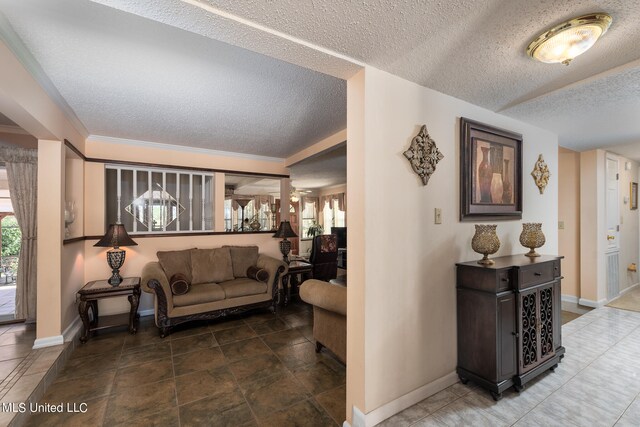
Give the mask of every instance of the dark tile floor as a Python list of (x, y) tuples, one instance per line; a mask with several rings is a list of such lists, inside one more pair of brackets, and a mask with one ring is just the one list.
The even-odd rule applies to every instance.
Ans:
[(142, 318), (137, 335), (130, 335), (125, 331), (106, 332), (77, 347), (40, 403), (86, 403), (88, 411), (84, 413), (37, 413), (29, 418), (27, 425), (34, 426), (74, 425), (85, 426), (328, 426), (342, 425), (345, 414), (346, 386), (346, 368), (325, 349), (320, 354), (316, 354), (312, 336), (312, 307), (296, 301), (275, 315), (267, 311), (184, 327), (164, 339), (160, 338), (151, 318)]

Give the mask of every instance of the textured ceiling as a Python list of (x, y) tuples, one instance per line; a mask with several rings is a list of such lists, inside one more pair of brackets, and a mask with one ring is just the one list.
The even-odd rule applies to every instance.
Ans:
[(0, 9), (24, 44), (91, 134), (172, 144), (274, 157), (286, 157), (346, 127), (346, 83), (342, 80), (148, 19), (88, 1), (0, 0)]
[[(568, 1), (546, 0), (486, 0), (416, 1), (374, 0), (365, 2), (277, 0), (266, 1), (202, 0), (216, 8), (335, 51), (420, 84), (489, 109), (500, 112), (557, 132), (562, 145), (576, 149), (584, 149), (634, 140), (640, 143), (640, 120), (631, 120), (620, 125), (624, 118), (638, 115), (639, 65), (626, 65), (640, 57), (640, 5), (637, 0), (576, 0)], [(525, 46), (542, 31), (566, 19), (595, 11), (606, 11), (614, 17), (612, 27), (593, 49), (575, 60), (569, 67), (534, 62), (525, 55)], [(614, 67), (621, 67), (618, 77), (607, 73)], [(612, 97), (608, 86), (613, 82), (617, 92)], [(586, 79), (579, 87), (562, 89)], [(578, 92), (589, 93), (588, 97), (581, 96)]]
[(346, 143), (331, 150), (323, 152), (317, 156), (303, 160), (290, 168), (290, 174), (292, 181), (292, 186), (298, 189), (307, 189), (311, 190), (346, 183), (346, 168), (347, 164), (346, 157)]
[[(287, 155), (345, 126), (345, 83), (329, 77), (349, 78), (364, 62), (422, 85), (558, 133), (563, 146), (579, 150), (640, 142), (638, 91), (640, 83), (640, 8), (637, 0), (449, 0), (398, 1), (390, 0), (345, 1), (339, 0), (98, 0), (22, 1), (0, 0), (0, 8), (69, 104), (91, 133), (275, 156)], [(540, 32), (569, 18), (595, 11), (609, 12), (614, 24), (595, 47), (566, 66), (537, 63), (526, 56), (525, 47)], [(227, 45), (218, 40), (288, 62), (280, 62)], [(293, 63), (325, 74), (307, 72)]]

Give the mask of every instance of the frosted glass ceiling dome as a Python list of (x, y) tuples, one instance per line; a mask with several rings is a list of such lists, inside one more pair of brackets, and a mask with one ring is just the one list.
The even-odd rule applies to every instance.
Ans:
[(612, 21), (611, 15), (603, 13), (594, 13), (575, 18), (565, 22), (551, 29), (546, 31), (529, 44), (527, 48), (527, 54), (534, 59), (546, 63), (563, 63), (567, 65), (576, 57), (585, 52), (594, 45), (599, 38), (606, 32)]

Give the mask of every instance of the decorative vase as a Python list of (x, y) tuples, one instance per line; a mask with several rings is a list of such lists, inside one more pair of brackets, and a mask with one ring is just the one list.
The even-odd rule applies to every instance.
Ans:
[(252, 222), (249, 225), (250, 229), (253, 231), (258, 231), (261, 229), (261, 225), (257, 218), (254, 218)]
[(500, 247), (500, 242), (496, 232), (497, 225), (475, 225), (476, 232), (472, 239), (471, 245), (473, 250), (476, 252), (485, 255), (482, 259), (478, 261), (478, 264), (485, 265), (490, 265), (494, 264), (494, 261), (488, 258), (488, 255), (496, 253)]
[(545, 244), (545, 237), (541, 229), (542, 223), (523, 223), (523, 229), (519, 239), (521, 244), (525, 247), (529, 248), (531, 250), (524, 256), (533, 257), (539, 257), (540, 255), (534, 250)]
[(75, 201), (65, 202), (64, 220), (65, 224), (65, 238), (69, 238), (71, 233), (70, 228), (71, 224), (75, 221), (76, 216), (75, 209)]
[(504, 160), (504, 165), (503, 176), (502, 181), (503, 185), (502, 204), (512, 204), (513, 188), (512, 184), (509, 180), (509, 160)]
[(478, 176), (480, 191), (480, 203), (491, 203), (491, 183), (493, 176), (493, 172), (491, 167), (487, 159), (490, 148), (486, 147), (481, 147), (482, 153), (482, 160), (478, 167)]
[(503, 194), (503, 188), (502, 175), (499, 173), (492, 173), (491, 190), (491, 201), (493, 204), (497, 204), (501, 203), (502, 198)]

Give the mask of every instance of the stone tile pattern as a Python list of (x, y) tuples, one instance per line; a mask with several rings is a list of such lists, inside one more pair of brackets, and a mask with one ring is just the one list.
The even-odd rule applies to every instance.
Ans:
[(543, 374), (531, 383), (519, 394), (511, 389), (504, 393), (500, 401), (494, 402), (488, 392), (470, 383), (466, 385), (458, 383), (410, 407), (379, 424), (383, 427), (428, 426), (513, 426), (521, 427), (536, 426), (640, 426), (640, 420), (640, 332), (640, 313), (604, 307), (589, 312), (563, 325), (562, 332), (566, 355), (555, 371)]
[(158, 425), (167, 426), (250, 426), (261, 425), (339, 426), (344, 421), (346, 410), (346, 367), (325, 349), (317, 355), (312, 338), (312, 311), (310, 306), (298, 301), (274, 314), (267, 311), (258, 311), (241, 316), (185, 325), (161, 340), (151, 317), (141, 318), (137, 335), (129, 335), (125, 329), (106, 331), (93, 337), (85, 344), (76, 344), (75, 349), (51, 385), (39, 400), (40, 404), (87, 403), (87, 413), (31, 414), (24, 425), (33, 426), (51, 425), (138, 426)]
[[(73, 341), (62, 345), (35, 350), (31, 349), (36, 336), (34, 324), (15, 323), (0, 326), (0, 403), (18, 403), (23, 402), (28, 404), (37, 402), (43, 396), (47, 386), (51, 384), (73, 350)], [(18, 426), (23, 425), (29, 414), (16, 412), (0, 412), (0, 426)]]

